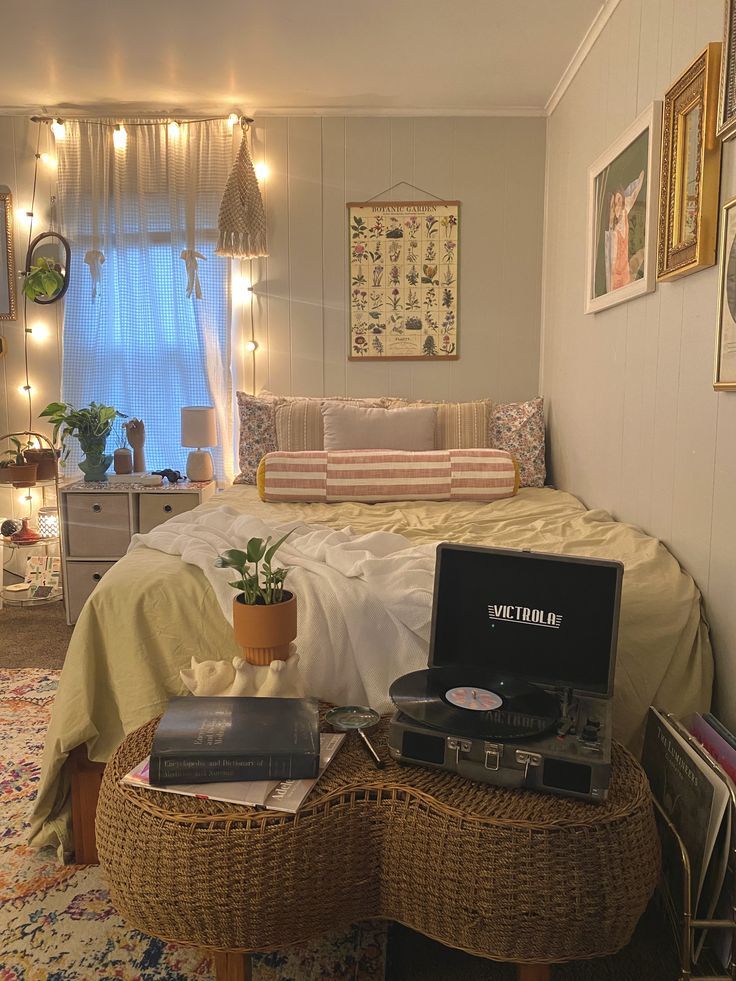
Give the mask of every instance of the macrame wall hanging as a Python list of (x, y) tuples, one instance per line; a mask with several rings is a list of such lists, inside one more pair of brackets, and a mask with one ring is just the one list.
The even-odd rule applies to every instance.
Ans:
[(227, 182), (220, 207), (218, 224), (219, 234), (216, 255), (249, 259), (267, 255), (266, 224), (262, 198), (248, 148), (248, 127), (253, 121), (243, 117), (243, 134), (236, 161)]

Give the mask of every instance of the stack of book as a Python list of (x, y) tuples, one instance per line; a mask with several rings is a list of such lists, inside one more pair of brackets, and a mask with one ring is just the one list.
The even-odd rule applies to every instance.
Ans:
[[(729, 855), (734, 845), (733, 809), (730, 805), (732, 782), (736, 782), (736, 737), (711, 713), (693, 715), (683, 720), (681, 729), (662, 713), (651, 707), (646, 732), (642, 761), (655, 797), (677, 830), (687, 851), (691, 869), (691, 901), (695, 919), (727, 919), (733, 903), (731, 877), (726, 877)], [(719, 930), (712, 945), (722, 963), (728, 964), (731, 954), (730, 931)], [(706, 932), (701, 930), (695, 940), (693, 961), (697, 961), (706, 939)], [(707, 754), (720, 766), (720, 773), (709, 764)], [(704, 747), (708, 754), (702, 753), (697, 743)]]
[(125, 784), (184, 795), (295, 813), (339, 749), (344, 735), (319, 734), (318, 700), (306, 698), (190, 697), (171, 700), (156, 730), (150, 755), (122, 779)]

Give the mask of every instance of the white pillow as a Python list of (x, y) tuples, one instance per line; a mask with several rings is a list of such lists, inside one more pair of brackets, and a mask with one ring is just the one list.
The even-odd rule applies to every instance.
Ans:
[(437, 406), (390, 409), (358, 406), (337, 402), (323, 402), (321, 408), (324, 427), (324, 450), (381, 449), (416, 451), (434, 450)]

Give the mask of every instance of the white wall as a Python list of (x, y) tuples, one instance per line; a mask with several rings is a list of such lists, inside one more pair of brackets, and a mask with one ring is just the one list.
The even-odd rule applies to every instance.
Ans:
[[(250, 335), (250, 307), (248, 303), (234, 310), (234, 374), (237, 387), (252, 391), (254, 363), (256, 387), (297, 394), (385, 394), (454, 399), (490, 396), (498, 401), (536, 396), (538, 383), (545, 142), (545, 121), (541, 118), (265, 117), (254, 124), (254, 159), (266, 161), (270, 172), (263, 186), (271, 257), (253, 262), (255, 334), (260, 347), (253, 359), (243, 348)], [(404, 179), (432, 194), (461, 201), (459, 296), (459, 361), (440, 364), (421, 362), (347, 363), (347, 201), (369, 198)], [(10, 186), (16, 206), (29, 206), (37, 128), (26, 117), (0, 117), (0, 183)], [(44, 321), (50, 333), (46, 342), (29, 345), (36, 410), (59, 395), (62, 303), (44, 308), (33, 306), (33, 319)], [(9, 344), (8, 357), (0, 360), (0, 432), (27, 426), (27, 402), (16, 388), (23, 383), (22, 325), (20, 321), (0, 323)], [(38, 229), (47, 223), (54, 176), (41, 166), (36, 211)], [(16, 224), (16, 252), (21, 263), (27, 244), (26, 230)], [(424, 196), (403, 185), (383, 200)], [(0, 514), (8, 512), (7, 491), (0, 490)], [(44, 125), (41, 140), (42, 153), (51, 137)]]
[[(583, 315), (586, 226), (587, 167), (653, 99), (662, 99), (666, 89), (708, 42), (722, 39), (723, 0), (622, 0), (548, 123), (547, 221), (542, 368), (542, 389), (548, 401), (554, 483), (579, 495), (589, 506), (606, 508), (663, 540), (696, 580), (705, 597), (717, 661), (717, 706), (732, 725), (736, 722), (736, 394), (713, 392), (712, 371), (718, 282), (716, 267), (658, 286), (655, 293), (592, 316)], [(736, 194), (736, 142), (724, 145), (721, 202)]]
[[(259, 348), (255, 358), (256, 390), (267, 388), (282, 394), (394, 395), (444, 399), (491, 397), (497, 400), (522, 399), (537, 395), (545, 138), (545, 121), (540, 118), (482, 118), (268, 117), (256, 122), (254, 159), (266, 161), (270, 172), (264, 184), (270, 256), (253, 262), (255, 330)], [(365, 200), (404, 179), (435, 195), (461, 201), (459, 296), (459, 361), (442, 363), (420, 362), (348, 363), (347, 201)], [(237, 386), (252, 391), (252, 359), (236, 344)], [(401, 186), (383, 200), (424, 197), (423, 193)], [(249, 310), (243, 310), (243, 340), (250, 336)]]

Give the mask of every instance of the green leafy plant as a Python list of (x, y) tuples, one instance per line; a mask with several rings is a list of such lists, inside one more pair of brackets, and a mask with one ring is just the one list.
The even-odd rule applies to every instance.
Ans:
[(284, 568), (272, 568), (272, 560), (277, 550), (290, 535), (290, 531), (272, 545), (270, 536), (266, 539), (253, 538), (248, 541), (245, 551), (237, 549), (229, 549), (217, 557), (214, 564), (218, 568), (233, 568), (240, 574), (240, 578), (228, 584), (243, 592), (245, 604), (250, 605), (262, 604), (269, 605), (284, 601), (284, 582), (289, 570)]
[(88, 407), (77, 409), (66, 403), (52, 402), (40, 413), (39, 418), (48, 419), (54, 426), (52, 441), (55, 445), (61, 433), (61, 445), (64, 449), (64, 459), (68, 456), (69, 448), (66, 441), (71, 437), (76, 437), (85, 455), (101, 455), (117, 418), (128, 418), (113, 407), (91, 401)]
[(23, 286), (23, 294), (32, 301), (39, 297), (51, 299), (63, 288), (64, 278), (57, 263), (49, 257), (40, 257), (37, 262), (30, 266), (25, 275)]
[(14, 449), (5, 450), (4, 456), (11, 459), (0, 461), (0, 466), (6, 467), (14, 465), (23, 466), (26, 462), (24, 451), (32, 447), (32, 441), (29, 440), (26, 444), (22, 444), (16, 437), (10, 437), (9, 441), (13, 444)]

